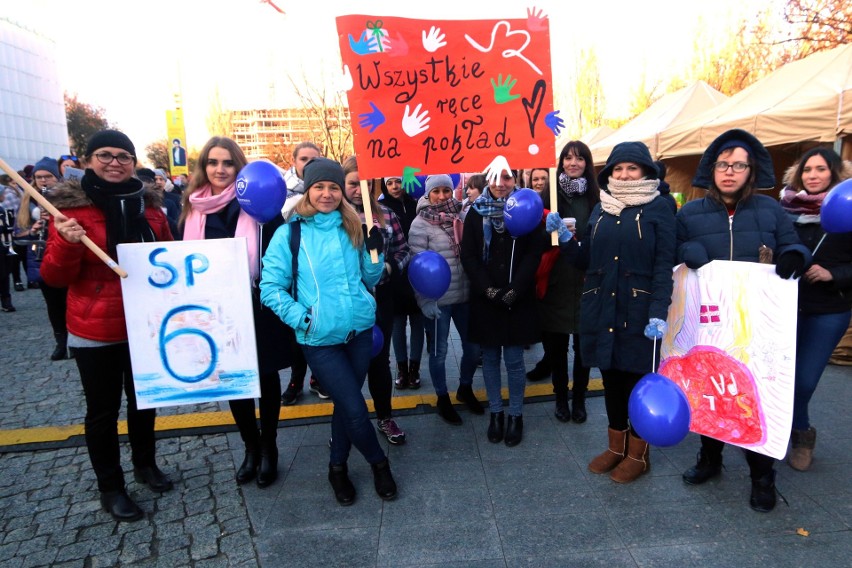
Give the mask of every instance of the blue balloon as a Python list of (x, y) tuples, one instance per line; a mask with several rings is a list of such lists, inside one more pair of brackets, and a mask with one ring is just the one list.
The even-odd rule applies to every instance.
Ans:
[(371, 358), (375, 357), (381, 352), (384, 342), (384, 336), (382, 331), (378, 324), (375, 324), (372, 329), (372, 343)]
[(449, 288), (451, 277), (451, 270), (445, 258), (435, 251), (425, 250), (413, 256), (408, 267), (408, 278), (413, 288), (424, 297), (435, 300), (441, 298)]
[(242, 209), (259, 223), (266, 223), (281, 214), (281, 210), (287, 195), (287, 185), (279, 168), (270, 162), (264, 161), (257, 161), (248, 164), (240, 171), (236, 179), (236, 192), (238, 202)]
[(689, 431), (691, 413), (686, 393), (670, 379), (657, 373), (650, 373), (641, 378), (629, 396), (628, 411), (631, 425), (640, 436), (652, 445), (663, 447), (673, 446), (683, 440)]
[(543, 204), (539, 195), (532, 189), (523, 188), (514, 192), (508, 197), (504, 210), (505, 227), (513, 237), (521, 237), (531, 232), (542, 222)]
[(453, 183), (453, 189), (457, 189), (459, 187), (459, 183), (461, 178), (461, 174), (450, 174), (451, 179)]
[(822, 226), (827, 233), (839, 233), (852, 232), (852, 177), (838, 184), (830, 191), (823, 201), (820, 211), (820, 218)]

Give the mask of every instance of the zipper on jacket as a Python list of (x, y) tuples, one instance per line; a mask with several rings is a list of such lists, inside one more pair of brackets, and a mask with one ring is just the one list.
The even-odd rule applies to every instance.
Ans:
[(634, 298), (638, 298), (638, 293), (650, 294), (650, 292), (645, 290), (636, 288), (632, 288), (632, 294)]
[(733, 215), (729, 215), (729, 242), (730, 246), (729, 255), (729, 260), (733, 261), (733, 234), (732, 227), (733, 219)]
[(602, 220), (603, 216), (602, 212), (601, 214), (595, 224), (595, 225), (592, 237), (594, 239), (600, 223)]
[(640, 210), (636, 215), (635, 221), (636, 221), (639, 237), (640, 241), (642, 238), (640, 218), (642, 212), (641, 208)]
[(598, 291), (600, 288), (601, 287), (597, 287), (586, 291), (581, 294), (584, 295), (591, 293), (597, 295)]

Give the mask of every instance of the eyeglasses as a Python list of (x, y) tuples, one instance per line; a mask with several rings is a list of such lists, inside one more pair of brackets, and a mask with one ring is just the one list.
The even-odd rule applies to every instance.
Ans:
[(100, 152), (93, 155), (102, 165), (109, 165), (114, 159), (121, 165), (128, 165), (134, 160), (135, 156), (125, 153), (115, 155), (108, 152)]
[(69, 160), (75, 162), (75, 163), (80, 161), (79, 160), (77, 156), (71, 155), (61, 155), (59, 159), (60, 161), (64, 161)]
[(726, 172), (730, 168), (737, 173), (741, 173), (750, 167), (748, 163), (744, 162), (738, 162), (730, 163), (722, 161), (718, 161), (713, 164), (713, 168), (718, 172)]
[(37, 181), (48, 181), (56, 179), (56, 177), (52, 174), (48, 174), (44, 175), (37, 175), (33, 178)]

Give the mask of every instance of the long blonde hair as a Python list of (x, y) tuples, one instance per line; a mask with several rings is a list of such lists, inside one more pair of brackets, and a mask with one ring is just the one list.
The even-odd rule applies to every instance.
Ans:
[[(342, 217), (343, 227), (349, 238), (353, 246), (358, 249), (363, 245), (364, 241), (362, 229), (362, 222), (359, 215), (351, 204), (342, 196), (341, 200), (337, 208)], [(311, 217), (315, 215), (319, 212), (310, 200), (310, 188), (307, 187), (303, 196), (297, 203), (294, 208), (294, 212), (305, 218)], [(344, 188), (341, 188), (341, 193), (344, 193)]]
[(189, 198), (191, 194), (209, 183), (209, 179), (206, 173), (206, 168), (210, 150), (215, 147), (222, 148), (228, 151), (235, 166), (237, 175), (248, 163), (244, 153), (235, 141), (227, 137), (213, 136), (203, 147), (195, 164), (194, 170), (188, 187), (182, 196), (182, 210), (178, 222), (179, 227), (183, 225), (192, 208)]

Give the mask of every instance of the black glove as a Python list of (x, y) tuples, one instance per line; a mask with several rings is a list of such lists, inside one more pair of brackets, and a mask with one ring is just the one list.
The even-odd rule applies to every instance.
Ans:
[(364, 235), (364, 239), (367, 250), (372, 250), (383, 251), (384, 239), (379, 228), (375, 226), (372, 227), (368, 233), (366, 225), (362, 223), (362, 228)]
[(694, 242), (685, 244), (682, 253), (683, 260), (689, 269), (699, 269), (710, 261), (705, 247), (700, 243)]
[(499, 302), (501, 297), (501, 289), (494, 287), (490, 287), (486, 289), (485, 294), (488, 299), (495, 302)]
[(786, 280), (792, 276), (794, 276), (802, 274), (805, 266), (805, 259), (801, 253), (794, 251), (789, 251), (780, 255), (777, 261), (775, 270), (777, 275)]
[(501, 291), (500, 301), (507, 307), (511, 307), (517, 298), (517, 292), (512, 288), (506, 288)]

